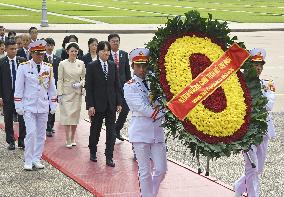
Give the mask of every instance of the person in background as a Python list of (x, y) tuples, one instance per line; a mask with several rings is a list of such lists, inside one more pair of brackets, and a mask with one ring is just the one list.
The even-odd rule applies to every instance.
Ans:
[(30, 27), (29, 31), (27, 32), (30, 34), (31, 42), (34, 42), (38, 40), (38, 29), (35, 27)]
[[(263, 172), (267, 153), (268, 143), (270, 139), (275, 137), (275, 130), (272, 118), (271, 113), (275, 99), (275, 88), (274, 84), (272, 80), (260, 79), (261, 86), (263, 95), (267, 98), (268, 102), (266, 105), (266, 108), (269, 113), (266, 121), (268, 126), (267, 130), (267, 134), (263, 136), (263, 140), (261, 144), (257, 145), (251, 145), (250, 151), (248, 149), (248, 154), (256, 166), (255, 168), (252, 168), (251, 162), (249, 160), (247, 154), (243, 154), (245, 162), (245, 171), (244, 175), (237, 180), (234, 185), (235, 197), (247, 196), (252, 197), (260, 197), (259, 178)], [(261, 73), (262, 73), (265, 62), (266, 50), (259, 48), (255, 48), (250, 51), (252, 64), (256, 70), (257, 75), (259, 78)]]
[(31, 43), (31, 39), (29, 34), (23, 34), (22, 37), (22, 41), (23, 47), (17, 50), (17, 56), (19, 56), (25, 58), (26, 60), (30, 60), (31, 58), (29, 51), (29, 44)]
[(124, 142), (124, 138), (121, 136), (120, 131), (123, 127), (124, 123), (126, 122), (127, 116), (129, 112), (129, 109), (125, 100), (123, 96), (123, 87), (126, 82), (131, 79), (131, 75), (129, 62), (128, 53), (124, 51), (119, 49), (120, 43), (120, 36), (117, 34), (111, 34), (108, 36), (108, 40), (110, 44), (111, 48), (111, 53), (108, 59), (112, 61), (116, 64), (119, 75), (120, 84), (121, 88), (122, 100), (122, 110), (117, 119), (115, 124), (116, 138)]
[[(57, 87), (58, 75), (58, 67), (61, 60), (60, 57), (57, 56), (53, 54), (53, 52), (55, 45), (55, 41), (51, 38), (47, 38), (45, 39), (46, 43), (46, 52), (44, 56), (44, 60), (43, 61), (51, 64), (53, 69), (53, 73), (56, 87)], [(48, 118), (46, 133), (46, 134), (48, 137), (52, 137), (54, 132), (54, 128), (53, 130), (55, 119), (55, 113), (53, 114), (49, 113)]]
[(29, 49), (31, 53), (32, 59), (19, 65), (16, 77), (14, 98), (16, 111), (19, 115), (23, 115), (24, 117), (26, 128), (24, 160), (24, 170), (32, 171), (33, 166), (38, 169), (43, 169), (44, 165), (40, 162), (46, 137), (46, 129), (49, 110), (49, 106), (51, 109), (51, 113), (56, 113), (56, 108), (57, 100), (55, 82), (53, 77), (52, 70), (48, 63), (43, 62), (46, 42), (43, 40), (39, 40), (29, 44)]
[(16, 35), (16, 32), (14, 31), (9, 31), (8, 34), (8, 39), (15, 39)]
[[(18, 67), (21, 63), (26, 61), (26, 59), (16, 56), (16, 44), (14, 40), (7, 40), (5, 43), (5, 49), (7, 54), (4, 58), (0, 59), (0, 105), (3, 106), (4, 118), (6, 137), (6, 141), (9, 145), (8, 150), (15, 150), (15, 141), (13, 125), (13, 118), (15, 111), (14, 95), (15, 87), (16, 74), (18, 70)], [(24, 143), (24, 139), (26, 134), (26, 130), (24, 120), (22, 115), (19, 115), (19, 130), (18, 147), (23, 148), (25, 147)]]
[[(75, 42), (78, 43), (78, 37), (74, 35), (70, 35), (67, 40), (68, 40), (67, 43)], [(66, 50), (63, 50), (61, 55), (61, 59), (63, 60), (68, 59), (68, 54)], [(77, 55), (77, 59), (82, 60), (83, 55), (84, 55), (82, 50), (80, 48)]]
[(97, 145), (98, 143), (103, 121), (105, 118), (106, 132), (106, 147), (105, 151), (106, 161), (106, 165), (111, 167), (115, 167), (115, 164), (113, 160), (113, 155), (115, 140), (115, 126), (116, 112), (121, 112), (121, 94), (119, 82), (119, 78), (116, 66), (114, 62), (108, 60), (110, 53), (110, 44), (106, 41), (102, 41), (98, 43), (98, 59), (92, 62), (87, 66), (86, 78), (86, 108), (91, 121), (90, 134), (89, 138), (90, 160), (97, 163)]
[(22, 40), (22, 35), (19, 35), (15, 37), (16, 47), (17, 45), (17, 50), (23, 47)]
[(88, 49), (89, 47), (88, 53), (83, 56), (82, 59), (83, 60), (86, 67), (87, 67), (88, 64), (93, 61), (97, 60), (97, 50), (98, 40), (95, 38), (90, 38), (88, 41)]
[(4, 57), (5, 57), (6, 53), (5, 52), (5, 45), (3, 40), (0, 40), (0, 59)]
[(85, 83), (85, 79), (86, 69), (83, 61), (77, 59), (79, 49), (79, 45), (75, 42), (71, 43), (67, 43), (66, 48), (68, 55), (68, 59), (61, 61), (59, 65), (58, 72), (58, 81), (57, 85), (58, 95), (58, 99), (60, 106), (60, 122), (65, 128), (66, 138), (66, 142), (65, 146), (68, 148), (72, 148), (72, 146), (76, 146), (75, 135), (76, 129), (80, 119), (80, 114), (82, 101), (83, 89)]
[(149, 85), (145, 78), (147, 70), (149, 54), (149, 50), (144, 48), (137, 48), (128, 53), (132, 64), (131, 66), (134, 72), (133, 78), (124, 84), (124, 96), (132, 114), (131, 121), (128, 128), (129, 140), (132, 144), (137, 158), (138, 166), (141, 197), (156, 197), (158, 193), (159, 187), (165, 176), (167, 169), (167, 164), (165, 140), (163, 128), (161, 127), (163, 114), (163, 110), (161, 110), (158, 104), (150, 100), (150, 94)]
[(62, 53), (62, 51), (66, 50), (65, 49), (65, 45), (69, 42), (69, 36), (65, 36), (64, 38), (61, 46), (63, 47), (61, 48), (56, 50), (55, 53), (56, 56), (61, 57)]
[(0, 24), (0, 41), (1, 39), (4, 43), (7, 39), (8, 41), (8, 37), (5, 36), (5, 30), (4, 26), (1, 26)]

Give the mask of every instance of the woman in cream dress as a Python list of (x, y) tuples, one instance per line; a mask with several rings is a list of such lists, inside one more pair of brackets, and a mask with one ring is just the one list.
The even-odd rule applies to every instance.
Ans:
[(66, 138), (66, 147), (71, 148), (76, 145), (75, 139), (75, 133), (80, 117), (81, 106), (82, 100), (82, 94), (85, 81), (85, 75), (86, 71), (83, 61), (76, 59), (79, 49), (78, 43), (67, 43), (66, 46), (66, 50), (69, 56), (68, 59), (61, 61), (59, 65), (58, 72), (58, 98), (60, 106), (60, 123), (65, 126)]

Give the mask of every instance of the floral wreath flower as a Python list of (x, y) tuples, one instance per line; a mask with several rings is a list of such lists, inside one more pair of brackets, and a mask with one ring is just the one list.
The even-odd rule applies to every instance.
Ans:
[[(262, 95), (259, 82), (255, 72), (250, 63), (250, 61), (246, 61), (243, 66), (244, 72), (238, 71), (229, 78), (209, 96), (195, 107), (188, 115), (184, 121), (180, 121), (168, 110), (164, 125), (168, 130), (171, 135), (180, 139), (184, 144), (190, 148), (192, 152), (198, 147), (201, 154), (213, 157), (219, 157), (225, 155), (229, 156), (233, 152), (239, 152), (240, 150), (245, 149), (251, 144), (257, 144), (262, 141), (262, 137), (267, 128), (265, 121), (267, 114), (265, 107), (266, 100)], [(179, 16), (173, 19), (169, 19), (165, 27), (158, 30), (153, 39), (146, 45), (150, 50), (150, 69), (155, 73), (147, 76), (151, 83), (151, 89), (153, 100), (158, 98), (164, 108), (168, 102), (188, 85), (195, 78), (221, 56), (232, 43), (238, 38), (235, 37), (231, 38), (227, 35), (230, 31), (226, 22), (222, 23), (212, 20), (210, 13), (208, 19), (201, 18), (197, 11), (186, 12), (184, 22)], [(244, 44), (240, 43), (238, 44), (245, 48)]]

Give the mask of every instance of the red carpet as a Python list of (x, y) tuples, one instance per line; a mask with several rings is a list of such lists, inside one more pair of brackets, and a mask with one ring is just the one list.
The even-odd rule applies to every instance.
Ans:
[[(137, 174), (137, 163), (132, 160), (133, 154), (131, 148), (131, 144), (126, 141), (117, 143), (115, 144), (114, 160), (116, 164), (116, 168), (107, 167), (105, 164), (104, 147), (105, 149), (105, 134), (104, 129), (101, 133), (100, 141), (97, 154), (98, 162), (96, 163), (89, 160), (88, 138), (89, 136), (89, 123), (85, 121), (81, 121), (77, 129), (77, 146), (72, 149), (65, 148), (65, 135), (63, 127), (56, 123), (55, 128), (56, 132), (53, 138), (47, 138), (43, 158), (65, 174), (73, 179), (96, 196), (119, 197), (139, 197), (139, 186)], [(195, 173), (193, 170), (184, 168), (174, 162), (168, 161), (168, 172), (165, 179), (161, 185), (158, 197), (188, 197), (192, 196), (205, 197), (215, 197), (219, 196), (226, 197), (233, 197), (233, 192), (221, 183), (217, 183)]]

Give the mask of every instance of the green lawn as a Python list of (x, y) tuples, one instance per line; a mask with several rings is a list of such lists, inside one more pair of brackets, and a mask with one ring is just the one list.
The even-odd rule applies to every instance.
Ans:
[[(190, 10), (195, 9), (199, 11), (202, 15), (206, 17), (208, 12), (212, 13), (214, 18), (224, 20), (238, 22), (257, 22), (261, 23), (276, 22), (284, 22), (284, 0), (278, 0), (212, 0), (208, 1), (204, 0), (141, 0), (102, 0), (98, 1), (94, 0), (47, 0), (48, 10), (50, 12), (62, 14), (70, 16), (80, 16), (80, 17), (102, 22), (118, 24), (136, 24), (134, 23), (148, 24), (152, 23), (159, 24), (166, 22), (168, 16), (181, 15)], [(23, 10), (21, 9), (0, 5), (0, 21), (11, 22), (36, 22), (40, 21), (41, 13)], [(19, 0), (15, 1), (7, 0), (1, 0), (1, 3), (16, 5), (27, 8), (31, 8), (39, 10), (41, 9), (41, 0)], [(86, 23), (86, 22), (59, 16), (48, 15), (48, 19), (50, 23)], [(6, 16), (8, 15), (22, 15), (20, 16)]]

